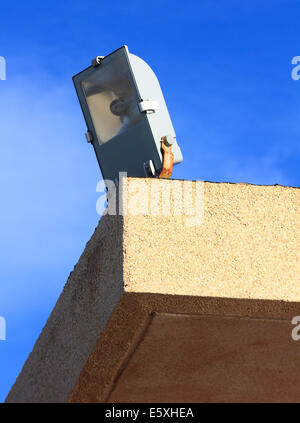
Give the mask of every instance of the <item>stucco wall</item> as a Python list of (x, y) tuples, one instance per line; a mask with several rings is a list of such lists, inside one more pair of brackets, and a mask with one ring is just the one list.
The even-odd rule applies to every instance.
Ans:
[[(48, 321), (7, 398), (7, 402), (107, 401), (120, 373), (133, 353), (153, 313), (183, 313), (247, 316), (255, 318), (280, 318), (288, 322), (292, 316), (300, 313), (300, 189), (290, 187), (185, 181), (127, 178), (121, 185), (122, 216), (104, 216), (74, 269)], [(171, 192), (170, 209), (166, 208), (169, 190)], [(159, 190), (164, 197), (159, 199)]]

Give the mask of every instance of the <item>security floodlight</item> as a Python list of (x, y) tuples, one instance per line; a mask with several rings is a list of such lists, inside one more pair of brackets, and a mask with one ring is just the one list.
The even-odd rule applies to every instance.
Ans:
[(128, 176), (139, 177), (150, 176), (169, 177), (172, 172), (172, 166), (181, 162), (182, 156), (159, 83), (153, 71), (143, 60), (129, 52), (126, 45), (104, 57), (100, 55), (92, 61), (92, 65), (73, 77), (75, 87), (88, 129), (86, 135), (87, 141), (92, 143), (104, 179), (117, 180), (120, 172), (127, 172)]

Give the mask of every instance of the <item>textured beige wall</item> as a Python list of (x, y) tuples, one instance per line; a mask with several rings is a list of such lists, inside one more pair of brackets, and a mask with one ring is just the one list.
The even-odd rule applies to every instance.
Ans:
[[(123, 207), (128, 212), (123, 216), (104, 216), (71, 275), (48, 321), (7, 398), (7, 402), (57, 402), (74, 401), (103, 401), (107, 399), (117, 377), (133, 350), (151, 315), (156, 312), (230, 315), (289, 319), (300, 312), (300, 189), (277, 186), (253, 186), (255, 185), (127, 178), (122, 185)], [(171, 214), (152, 215), (151, 206), (157, 214), (152, 200), (160, 189), (165, 195), (172, 189)], [(185, 183), (194, 194), (199, 193), (198, 214), (194, 217), (192, 205), (180, 215), (181, 192)], [(166, 197), (161, 204), (165, 207)]]
[[(244, 184), (216, 183), (204, 182), (204, 217), (202, 225), (187, 226), (187, 215), (177, 216), (130, 215), (124, 216), (124, 282), (127, 292), (149, 292), (220, 297), (274, 299), (296, 301), (300, 300), (300, 189), (280, 186), (259, 186)], [(151, 188), (158, 185), (164, 189), (175, 181), (152, 179), (146, 179), (141, 182), (148, 185), (148, 200), (151, 201)], [(126, 188), (128, 204), (136, 194), (137, 190), (132, 190), (130, 185), (137, 182), (133, 179), (129, 179)], [(195, 192), (196, 186), (202, 182), (192, 182)], [(184, 181), (175, 182), (183, 185)]]

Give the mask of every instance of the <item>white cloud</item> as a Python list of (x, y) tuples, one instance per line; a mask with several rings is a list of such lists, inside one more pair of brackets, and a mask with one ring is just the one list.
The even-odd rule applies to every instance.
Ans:
[[(97, 194), (95, 190), (96, 184), (101, 176), (91, 146), (86, 143), (84, 137), (85, 126), (76, 97), (71, 80), (58, 83), (45, 73), (40, 79), (36, 75), (11, 77), (0, 86), (0, 129), (1, 151), (0, 157), (1, 207), (1, 229), (0, 252), (1, 259), (0, 290), (0, 306), (16, 308), (16, 313), (21, 311), (20, 306), (30, 308), (35, 292), (39, 292), (41, 302), (47, 301), (47, 294), (53, 287), (64, 286), (67, 267), (71, 271), (99, 219), (95, 209)], [(46, 277), (49, 272), (58, 279), (50, 282)]]

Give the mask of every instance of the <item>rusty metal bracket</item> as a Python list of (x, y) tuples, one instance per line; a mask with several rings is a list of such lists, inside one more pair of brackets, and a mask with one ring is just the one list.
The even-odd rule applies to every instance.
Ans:
[(172, 150), (172, 145), (168, 143), (166, 137), (162, 137), (161, 140), (161, 146), (163, 157), (163, 166), (161, 171), (158, 177), (161, 178), (167, 179), (171, 177), (173, 169), (174, 157)]

